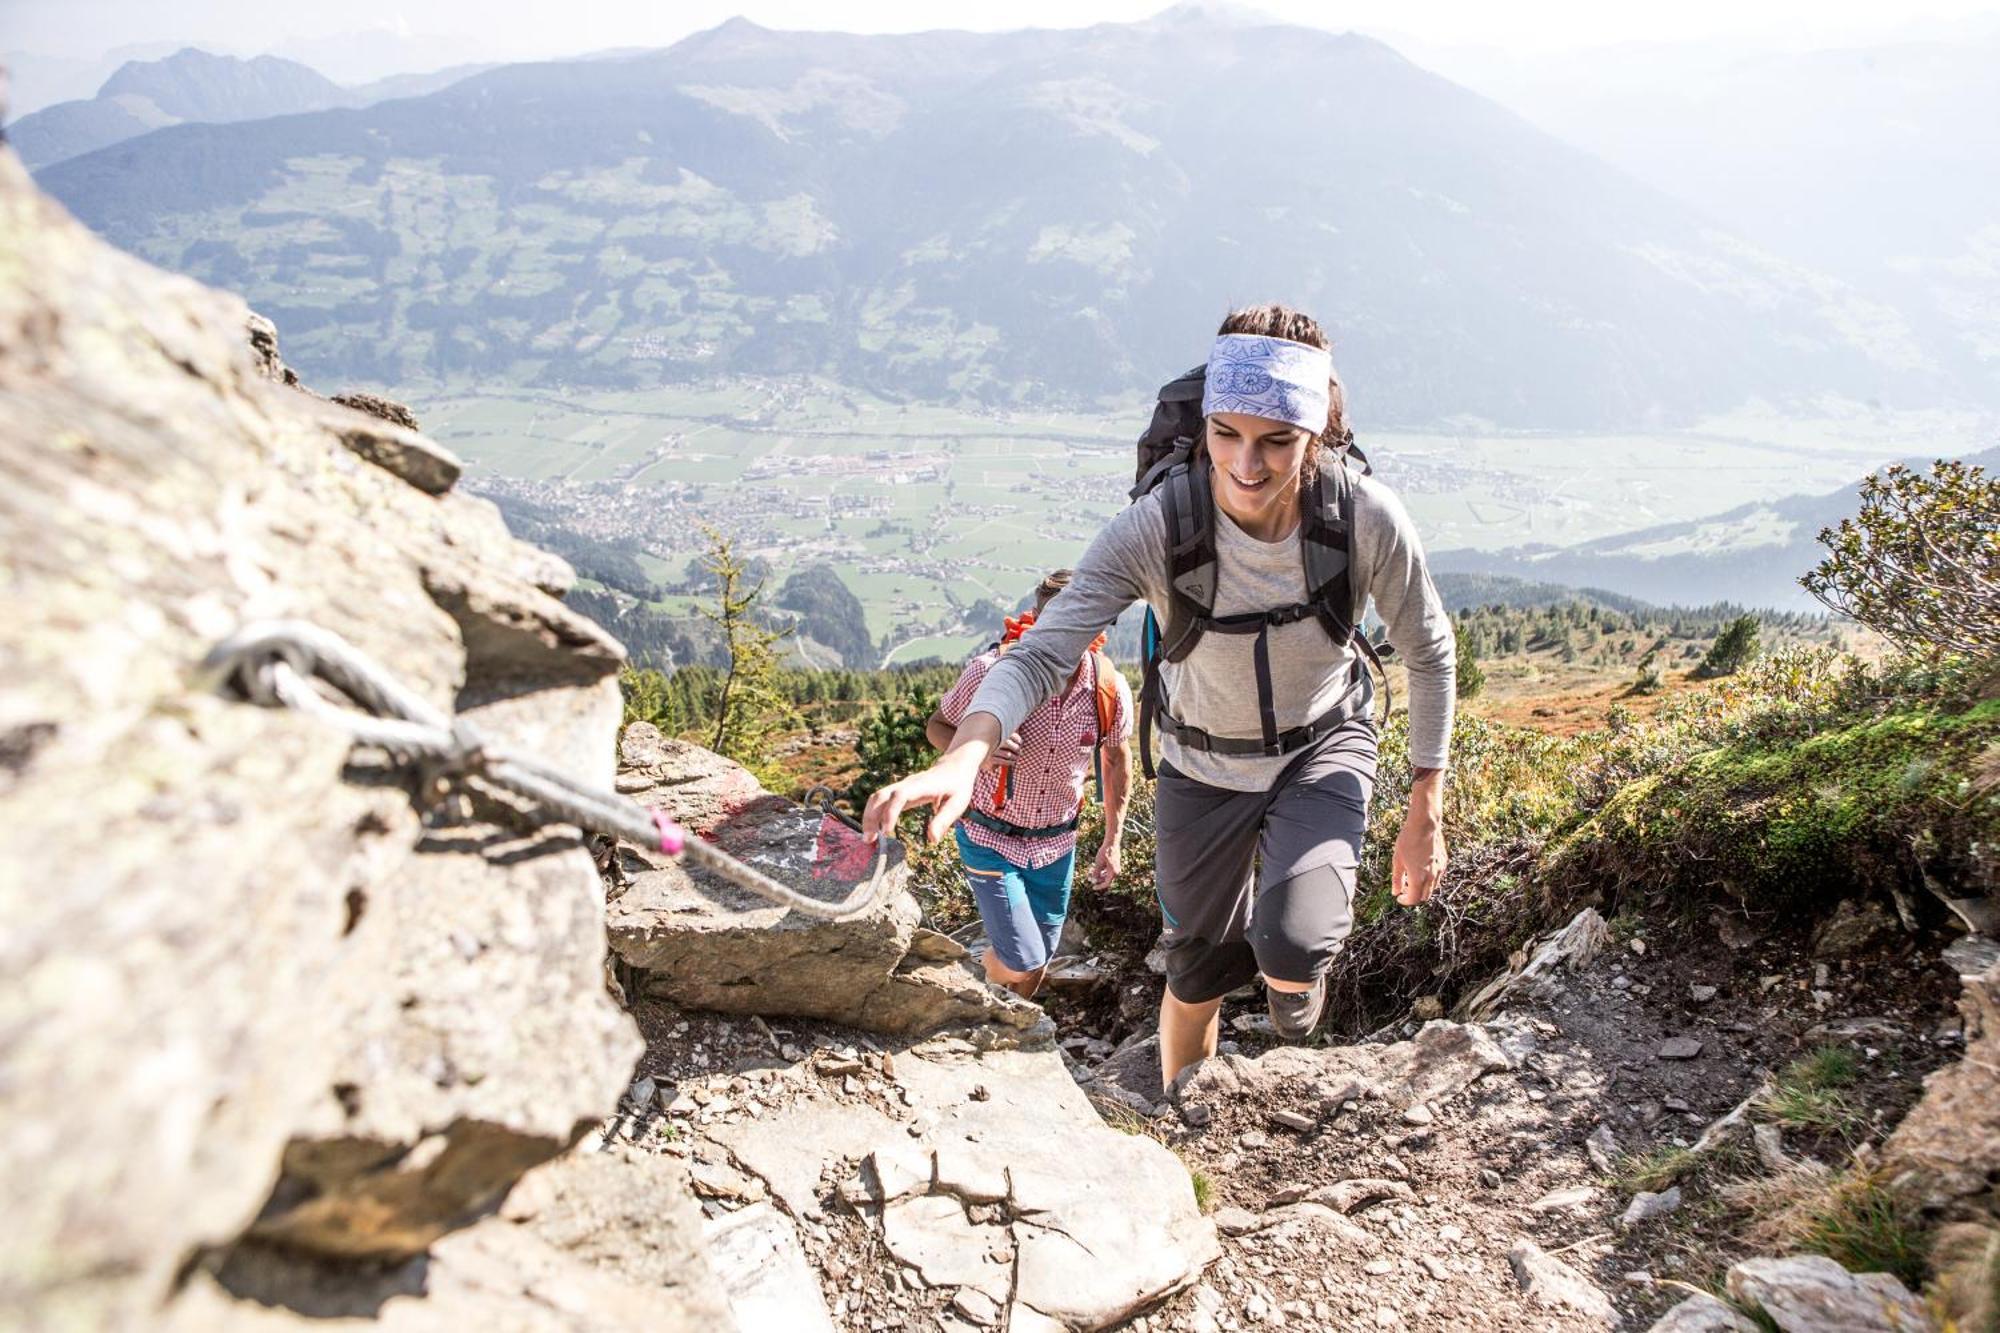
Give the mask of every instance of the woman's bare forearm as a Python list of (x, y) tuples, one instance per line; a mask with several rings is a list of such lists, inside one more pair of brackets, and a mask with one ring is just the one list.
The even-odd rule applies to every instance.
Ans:
[(938, 763), (953, 761), (970, 764), (975, 768), (989, 756), (1002, 740), (999, 718), (988, 712), (975, 712), (966, 716), (955, 729)]

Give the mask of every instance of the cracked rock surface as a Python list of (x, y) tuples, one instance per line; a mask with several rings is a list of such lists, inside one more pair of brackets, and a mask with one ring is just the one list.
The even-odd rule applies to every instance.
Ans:
[[(1052, 1049), (986, 1048), (964, 1035), (887, 1039), (831, 1025), (684, 1013), (653, 1000), (638, 1008), (650, 1049), (638, 1087), (648, 1095), (606, 1126), (606, 1140), (684, 1160), (712, 1218), (770, 1207), (792, 1221), (819, 1281), (826, 1309), (838, 1327), (984, 1327), (1109, 1328), (1195, 1281), (1218, 1252), (1214, 1226), (1200, 1214), (1186, 1169), (1149, 1136), (1120, 1133), (1103, 1122)], [(733, 1281), (722, 1256), (713, 1256), (725, 1283)]]
[(0, 1198), (12, 1237), (0, 1260), (0, 1305), (59, 1327), (141, 1327), (178, 1319), (174, 1297), (207, 1303), (197, 1327), (296, 1314), (232, 1296), (215, 1275), (238, 1273), (265, 1239), (282, 1242), (335, 1304), (346, 1258), (427, 1265), (431, 1294), (459, 1290), (472, 1306), (560, 1258), (493, 1261), (479, 1220), (527, 1170), (560, 1154), (614, 1103), (639, 1046), (631, 1023), (604, 992), (601, 884), (575, 830), (537, 823), (507, 802), (469, 792), (434, 803), (411, 775), (322, 722), (233, 700), (198, 670), (205, 653), (249, 620), (299, 618), (343, 636), (430, 703), (579, 776), (610, 782), (620, 647), (543, 591), (568, 575), (509, 536), (493, 505), (450, 489), (456, 464), (420, 436), (301, 392), (277, 358), (275, 333), (236, 300), (112, 251), (39, 195), (13, 155), (0, 148), (0, 519), (9, 625), (0, 645), (0, 951), (6, 1078), (0, 1081)]

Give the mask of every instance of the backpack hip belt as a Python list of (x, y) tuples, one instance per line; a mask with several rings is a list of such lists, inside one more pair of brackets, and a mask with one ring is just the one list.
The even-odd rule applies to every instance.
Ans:
[(1004, 835), (1024, 838), (1047, 837), (1073, 832), (1078, 826), (1079, 816), (1074, 814), (1067, 820), (1059, 824), (1037, 827), (1022, 826), (975, 809), (969, 809), (961, 816), (962, 820)]
[(1263, 737), (1219, 736), (1178, 720), (1162, 705), (1156, 714), (1160, 733), (1173, 738), (1183, 748), (1198, 752), (1229, 756), (1277, 757), (1295, 752), (1318, 741), (1365, 712), (1372, 703), (1372, 696), (1365, 687), (1365, 676), (1357, 660), (1349, 686), (1329, 709), (1302, 725), (1277, 732), (1274, 727)]

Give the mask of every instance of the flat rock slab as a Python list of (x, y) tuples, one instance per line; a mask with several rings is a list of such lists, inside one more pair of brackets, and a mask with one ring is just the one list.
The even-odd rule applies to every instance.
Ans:
[(846, 1162), (837, 1197), (880, 1223), (883, 1243), (930, 1286), (976, 1290), (997, 1309), (1012, 1309), (1013, 1327), (1104, 1328), (1195, 1281), (1220, 1250), (1213, 1225), (1198, 1211), (1186, 1169), (1171, 1152), (1147, 1137), (1119, 1133), (1105, 1125), (1053, 1050), (977, 1049), (958, 1039), (942, 1038), (894, 1050), (894, 1079), (910, 1119), (896, 1121), (868, 1104), (810, 1098), (756, 1118), (698, 1131), (727, 1147), (739, 1165), (762, 1176), (791, 1211), (810, 1218), (823, 1206), (826, 1168)]
[(1336, 1104), (1370, 1092), (1412, 1106), (1448, 1098), (1487, 1074), (1514, 1066), (1509, 1054), (1484, 1027), (1439, 1020), (1424, 1025), (1413, 1039), (1380, 1046), (1346, 1046), (1315, 1049), (1282, 1045), (1254, 1058), (1231, 1054), (1204, 1060), (1176, 1079), (1175, 1092), (1183, 1107), (1244, 1097), (1296, 1101), (1299, 1087), (1310, 1088), (1320, 1102)]
[(705, 1229), (706, 1251), (725, 1291), (736, 1323), (742, 1330), (784, 1330), (789, 1333), (834, 1333), (834, 1326), (821, 1295), (818, 1280), (806, 1259), (791, 1220), (767, 1203), (758, 1203), (713, 1220)]
[(1008, 1227), (992, 1223), (977, 1223), (968, 1218), (965, 1202), (950, 1194), (926, 1194), (892, 1201), (882, 1213), (882, 1242), (899, 1261), (917, 1270), (928, 1286), (973, 1288), (996, 1302), (1007, 1300), (1011, 1284), (1015, 1242)]
[(1785, 1333), (1929, 1333), (1935, 1327), (1921, 1302), (1887, 1273), (1852, 1273), (1831, 1258), (1815, 1255), (1745, 1260), (1731, 1268), (1727, 1281), (1730, 1296), (1742, 1307), (1763, 1312)]

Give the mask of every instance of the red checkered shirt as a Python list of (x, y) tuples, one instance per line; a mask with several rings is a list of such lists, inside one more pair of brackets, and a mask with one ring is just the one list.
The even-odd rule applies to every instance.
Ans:
[[(972, 796), (972, 808), (1027, 828), (1062, 824), (1078, 811), (1092, 768), (1098, 728), (1094, 654), (1086, 656), (1062, 694), (1039, 705), (1022, 724), (1004, 806), (994, 807), (1000, 779), (995, 771), (982, 767)], [(1052, 864), (1074, 849), (1075, 831), (1030, 838), (1004, 834), (967, 820), (959, 826), (974, 844), (993, 850), (1015, 864), (1034, 870)], [(956, 728), (1000, 651), (995, 648), (973, 659), (937, 707), (939, 718)], [(1131, 692), (1123, 677), (1111, 670), (1116, 696), (1109, 744), (1127, 740), (1132, 730)]]

